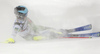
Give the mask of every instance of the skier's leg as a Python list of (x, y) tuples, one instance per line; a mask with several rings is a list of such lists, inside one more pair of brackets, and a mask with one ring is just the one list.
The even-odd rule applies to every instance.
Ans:
[(46, 29), (48, 30), (41, 31), (40, 30), (39, 35), (33, 37), (33, 40), (46, 40), (53, 39), (65, 36), (66, 34), (67, 36), (67, 31), (63, 30), (59, 30), (51, 29)]
[(28, 40), (33, 40), (33, 36), (32, 35), (29, 35), (21, 37), (24, 38), (24, 39), (30, 41)]

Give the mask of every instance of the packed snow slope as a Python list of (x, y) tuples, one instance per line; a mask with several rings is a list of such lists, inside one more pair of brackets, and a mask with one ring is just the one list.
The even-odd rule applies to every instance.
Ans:
[[(37, 25), (48, 26), (48, 27), (52, 27), (56, 29), (69, 29), (74, 28), (85, 25), (90, 24), (94, 25), (93, 26), (93, 29), (89, 31), (81, 32), (78, 33), (85, 33), (99, 31), (100, 29), (100, 1), (98, 0), (0, 0), (0, 42), (3, 41), (4, 41), (9, 38), (10, 38), (12, 31), (13, 23), (16, 17), (15, 18), (14, 11), (14, 7), (18, 6), (19, 5), (23, 5), (27, 7), (29, 11), (28, 13), (28, 17)], [(14, 44), (6, 44), (0, 43), (0, 54), (100, 54), (100, 38), (84, 39), (56, 39), (52, 40), (38, 41), (27, 41), (23, 39), (19, 36), (17, 36), (16, 39), (16, 43)]]

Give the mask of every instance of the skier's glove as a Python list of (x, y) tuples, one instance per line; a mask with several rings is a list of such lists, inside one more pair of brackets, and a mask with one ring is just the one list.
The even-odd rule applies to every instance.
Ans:
[(15, 43), (14, 39), (10, 38), (9, 39), (4, 42), (6, 43)]

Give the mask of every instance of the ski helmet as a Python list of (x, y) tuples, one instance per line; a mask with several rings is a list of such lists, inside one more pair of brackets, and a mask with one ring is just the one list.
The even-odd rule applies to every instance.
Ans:
[(14, 11), (15, 15), (19, 18), (23, 18), (27, 16), (28, 10), (25, 6), (18, 6), (16, 7), (15, 7)]

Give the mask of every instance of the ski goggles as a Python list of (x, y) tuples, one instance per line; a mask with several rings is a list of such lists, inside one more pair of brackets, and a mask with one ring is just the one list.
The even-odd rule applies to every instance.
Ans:
[(17, 20), (21, 22), (25, 21), (25, 17), (23, 18), (17, 17)]

